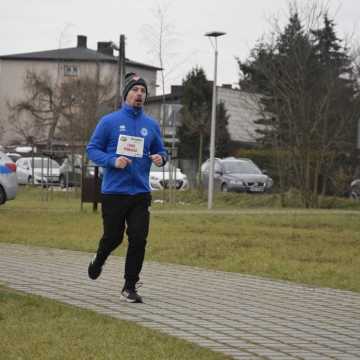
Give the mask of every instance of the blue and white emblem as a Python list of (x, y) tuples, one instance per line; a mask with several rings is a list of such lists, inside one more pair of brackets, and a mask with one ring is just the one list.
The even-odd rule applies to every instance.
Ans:
[(120, 131), (126, 131), (126, 126), (124, 125), (120, 125), (119, 130)]
[(140, 131), (141, 135), (144, 137), (146, 137), (148, 134), (148, 130), (146, 128), (142, 128)]

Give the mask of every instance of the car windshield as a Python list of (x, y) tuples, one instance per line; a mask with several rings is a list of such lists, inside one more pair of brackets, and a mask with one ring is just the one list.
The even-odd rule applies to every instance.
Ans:
[(53, 168), (51, 169), (59, 168), (59, 164), (55, 161), (47, 158), (35, 158), (34, 161), (34, 168)]
[(224, 162), (223, 165), (225, 174), (226, 173), (231, 173), (250, 174), (261, 174), (261, 172), (259, 168), (254, 164), (250, 162), (240, 161), (232, 161), (230, 162)]
[(16, 162), (21, 156), (19, 154), (15, 154), (7, 153), (6, 155), (14, 162)]

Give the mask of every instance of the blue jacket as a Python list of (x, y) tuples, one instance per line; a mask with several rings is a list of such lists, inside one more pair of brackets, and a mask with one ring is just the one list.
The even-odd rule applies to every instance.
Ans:
[[(125, 194), (132, 195), (151, 191), (149, 184), (149, 174), (152, 161), (149, 156), (155, 154), (160, 154), (166, 162), (167, 154), (163, 144), (158, 123), (153, 119), (145, 114), (142, 109), (132, 107), (125, 103), (122, 108), (101, 118), (94, 131), (87, 147), (88, 157), (98, 165), (104, 168), (101, 192), (105, 194)], [(126, 156), (133, 161), (123, 169), (115, 168), (115, 164), (116, 158), (120, 156), (116, 153), (120, 135), (125, 135), (139, 137), (144, 139), (144, 148), (142, 157), (134, 157)]]

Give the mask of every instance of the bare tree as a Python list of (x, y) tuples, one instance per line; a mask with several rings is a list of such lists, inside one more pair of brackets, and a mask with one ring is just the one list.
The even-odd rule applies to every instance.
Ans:
[(203, 103), (195, 110), (190, 110), (186, 105), (183, 109), (183, 122), (181, 128), (181, 136), (188, 136), (192, 141), (194, 147), (195, 143), (194, 139), (198, 138), (198, 160), (197, 184), (200, 188), (201, 172), (201, 165), (203, 161), (203, 157), (204, 147), (208, 140), (210, 131), (209, 126), (209, 108), (207, 103)]
[(183, 55), (179, 55), (178, 50), (180, 41), (179, 39), (179, 35), (176, 31), (175, 22), (171, 17), (171, 3), (169, 2), (166, 4), (160, 5), (158, 4), (155, 8), (151, 10), (153, 23), (144, 25), (141, 30), (142, 36), (142, 40), (148, 48), (148, 53), (153, 56), (154, 60), (158, 63), (161, 70), (160, 75), (161, 89), (161, 93), (165, 94), (167, 82), (171, 76), (175, 71), (179, 70), (179, 66), (185, 62)]
[(82, 143), (87, 142), (92, 132), (95, 127), (100, 116), (112, 109), (113, 97), (113, 80), (109, 78), (100, 82), (92, 78), (87, 77), (80, 79), (76, 79), (62, 84), (61, 89), (61, 96), (63, 105), (62, 116), (62, 121), (59, 127), (59, 133), (61, 137), (69, 141), (78, 141)]
[[(161, 91), (162, 101), (160, 117), (160, 123), (163, 136), (165, 135), (166, 120), (165, 117), (165, 102), (166, 80), (168, 73), (168, 69), (169, 59), (174, 55), (169, 51), (175, 44), (177, 39), (174, 35), (174, 25), (169, 19), (169, 3), (166, 5), (158, 5), (156, 9), (152, 10), (154, 22), (153, 24), (148, 24), (144, 25), (142, 30), (144, 41), (149, 47), (149, 53), (153, 54), (161, 69), (160, 71)], [(172, 157), (175, 154), (171, 154), (169, 165), (170, 194), (170, 202), (174, 202), (173, 185), (173, 173), (174, 175)], [(164, 198), (164, 191), (163, 193), (163, 200)], [(164, 171), (163, 173), (163, 179), (164, 177)]]
[(59, 86), (54, 84), (49, 74), (45, 72), (38, 74), (32, 71), (27, 71), (24, 80), (24, 88), (27, 94), (25, 99), (12, 103), (8, 102), (9, 115), (10, 123), (18, 135), (24, 139), (31, 137), (37, 141), (45, 140), (47, 145), (51, 145), (54, 138), (55, 132), (61, 115), (63, 103), (61, 99)]
[(57, 135), (65, 140), (78, 141), (84, 143), (88, 138), (95, 125), (102, 106), (107, 107), (103, 111), (110, 109), (106, 106), (112, 98), (112, 81), (109, 79), (100, 83), (97, 79), (85, 78), (71, 80), (57, 84), (52, 82), (49, 74), (45, 73), (37, 74), (38, 73), (27, 71), (24, 81), (24, 86), (27, 94), (25, 99), (12, 103), (8, 103), (10, 122), (15, 131), (20, 137), (26, 141), (30, 138), (35, 142), (45, 141), (49, 148)]
[(0, 119), (0, 141), (2, 140), (5, 130), (5, 128), (3, 124), (2, 119)]

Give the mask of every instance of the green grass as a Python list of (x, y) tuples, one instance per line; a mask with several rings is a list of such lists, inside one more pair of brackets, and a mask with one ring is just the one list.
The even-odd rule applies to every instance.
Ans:
[(148, 254), (148, 258), (159, 261), (185, 264), (220, 270), (246, 273), (316, 285), (360, 291), (360, 232), (359, 215), (347, 214), (330, 214), (322, 213), (315, 215), (278, 214), (254, 213), (250, 215), (228, 215), (224, 214), (214, 215), (189, 215), (177, 214), (176, 218), (163, 214), (155, 216)]
[(55, 359), (64, 360), (72, 359), (81, 360), (116, 359), (127, 360), (181, 360), (188, 359), (211, 360), (230, 359), (224, 355), (210, 351), (195, 345), (125, 321), (121, 321), (86, 310), (80, 309), (41, 298), (37, 296), (29, 296), (0, 286), (0, 356), (2, 360), (40, 360)]
[[(194, 204), (190, 202), (189, 193), (177, 194), (184, 203), (173, 208), (156, 204), (153, 208), (149, 241), (146, 259), (162, 262), (183, 264), (213, 269), (251, 274), (320, 286), (360, 291), (360, 212), (341, 210), (308, 210), (280, 209), (274, 205), (265, 208), (263, 203), (268, 201), (273, 196), (254, 196), (254, 202), (264, 202), (257, 208), (235, 207), (231, 204), (226, 206), (230, 193), (222, 200), (221, 210), (210, 213), (206, 211), (203, 203), (197, 197)], [(90, 204), (86, 204), (84, 212), (79, 212), (79, 201), (69, 194), (51, 192), (52, 199), (48, 201), (41, 201), (42, 191), (22, 188), (17, 199), (0, 208), (0, 242), (7, 242), (86, 251), (94, 251), (101, 235), (101, 213), (92, 213)], [(122, 245), (115, 254), (123, 255), (126, 247)], [(247, 197), (238, 201), (249, 201)], [(349, 209), (353, 206), (350, 202)]]

